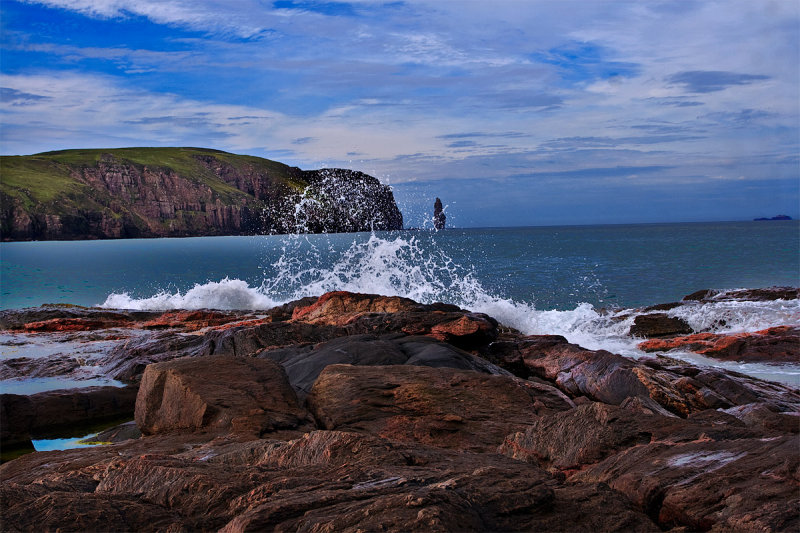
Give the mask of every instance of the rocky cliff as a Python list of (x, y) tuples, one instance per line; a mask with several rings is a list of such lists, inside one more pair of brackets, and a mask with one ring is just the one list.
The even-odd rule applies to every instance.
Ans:
[(4, 240), (56, 240), (110, 238), (166, 237), (301, 232), (311, 233), (402, 229), (402, 215), (396, 205), (390, 188), (364, 173), (343, 169), (303, 170), (265, 159), (199, 148), (128, 148), (124, 149), (69, 150), (26, 156), (3, 156), (0, 160), (0, 237)]

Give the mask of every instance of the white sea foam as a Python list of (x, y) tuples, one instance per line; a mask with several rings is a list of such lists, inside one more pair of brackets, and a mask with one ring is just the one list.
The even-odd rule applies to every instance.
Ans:
[(710, 331), (720, 333), (736, 333), (756, 331), (764, 329), (777, 325), (800, 325), (800, 300), (752, 301), (723, 301), (683, 305), (668, 312), (669, 315), (682, 318), (696, 331)]
[(230, 310), (240, 309), (247, 310), (269, 309), (280, 303), (257, 289), (250, 287), (245, 281), (226, 278), (218, 282), (210, 282), (203, 284), (197, 284), (184, 294), (180, 292), (170, 293), (162, 291), (150, 297), (142, 298), (133, 298), (127, 293), (113, 293), (99, 306), (107, 308), (146, 310), (189, 309), (199, 309), (208, 308)]
[[(307, 296), (317, 296), (329, 291), (337, 290), (407, 297), (423, 303), (446, 302), (477, 312), (485, 313), (525, 334), (557, 334), (588, 349), (602, 349), (632, 357), (645, 355), (637, 347), (638, 341), (627, 334), (635, 315), (624, 309), (614, 312), (602, 312), (585, 302), (569, 310), (537, 310), (531, 302), (517, 301), (494, 294), (487, 290), (469, 266), (457, 264), (437, 246), (423, 246), (426, 233), (417, 236), (399, 235), (387, 239), (372, 234), (367, 241), (355, 241), (341, 253), (330, 244), (325, 248), (301, 235), (286, 236), (280, 255), (265, 272), (261, 286), (254, 287), (239, 279), (228, 279), (196, 285), (184, 293), (163, 291), (147, 298), (134, 298), (125, 293), (109, 295), (102, 307), (150, 310), (207, 308), (261, 310)], [(691, 302), (669, 311), (669, 315), (683, 318), (696, 330), (728, 333), (758, 330), (777, 325), (800, 325), (800, 300), (767, 302), (720, 301), (702, 304)], [(776, 373), (788, 373), (788, 382), (800, 380), (800, 371), (793, 367), (778, 369), (772, 365), (720, 363), (686, 352), (675, 355), (702, 364), (711, 364), (773, 379)]]

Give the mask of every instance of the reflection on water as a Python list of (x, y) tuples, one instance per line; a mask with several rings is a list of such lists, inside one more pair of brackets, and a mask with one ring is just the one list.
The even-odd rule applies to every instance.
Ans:
[(95, 386), (108, 386), (123, 387), (126, 385), (119, 381), (107, 378), (73, 379), (66, 377), (45, 377), (43, 378), (13, 379), (0, 381), (0, 393), (7, 394), (14, 394), (27, 395), (56, 390), (81, 388)]
[(74, 438), (46, 439), (32, 441), (35, 451), (39, 452), (48, 451), (90, 447), (102, 444), (93, 441), (93, 438), (97, 436), (97, 432), (80, 437)]

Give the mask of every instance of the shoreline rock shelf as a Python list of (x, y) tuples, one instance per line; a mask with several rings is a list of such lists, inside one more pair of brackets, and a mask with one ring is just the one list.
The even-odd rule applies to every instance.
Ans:
[[(28, 454), (0, 465), (0, 511), (5, 530), (204, 531), (321, 530), (490, 531), (798, 530), (800, 392), (791, 387), (656, 355), (633, 360), (602, 350), (588, 350), (555, 335), (524, 335), (499, 325), (492, 317), (444, 304), (424, 305), (404, 298), (334, 292), (257, 313), (206, 311), (139, 312), (55, 307), (0, 312), (0, 327), (13, 336), (105, 343), (107, 349), (90, 357), (89, 365), (70, 366), (67, 355), (0, 360), (2, 379), (49, 375), (82, 376), (88, 366), (128, 384), (122, 406), (144, 435), (110, 445)], [(3, 447), (54, 419), (53, 410), (20, 412), (18, 404), (48, 404), (61, 397), (64, 411), (85, 405), (83, 423), (112, 414), (107, 391), (77, 389), (29, 396), (2, 394)], [(720, 339), (675, 333), (646, 340), (657, 350)], [(789, 358), (800, 356), (793, 340), (797, 328), (775, 329)], [(138, 435), (129, 422), (108, 435)], [(710, 292), (690, 300), (701, 305)]]

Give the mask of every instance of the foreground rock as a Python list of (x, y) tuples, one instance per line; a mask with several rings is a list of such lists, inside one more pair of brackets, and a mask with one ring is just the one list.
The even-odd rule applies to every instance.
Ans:
[(0, 492), (5, 527), (21, 530), (63, 530), (146, 531), (164, 530), (237, 531), (296, 530), (372, 531), (379, 530), (432, 531), (563, 531), (572, 530), (617, 531), (659, 531), (653, 522), (619, 493), (602, 484), (588, 483), (576, 485), (560, 482), (538, 467), (492, 454), (480, 454), (398, 443), (362, 434), (334, 431), (314, 431), (294, 440), (214, 441), (187, 449), (185, 440), (151, 437), (98, 449), (33, 454), (0, 466), (3, 482)]
[[(129, 325), (97, 330), (29, 330), (22, 336), (69, 336), (70, 342), (97, 342), (105, 350), (93, 360), (107, 373), (140, 384), (135, 407), (136, 429), (130, 424), (115, 427), (102, 436), (116, 444), (86, 449), (28, 454), (0, 466), (0, 510), (4, 530), (217, 531), (309, 530), (318, 531), (661, 531), (792, 531), (800, 528), (797, 487), (800, 482), (800, 392), (790, 387), (660, 356), (633, 360), (601, 350), (588, 350), (553, 335), (526, 336), (501, 327), (492, 318), (443, 304), (424, 305), (405, 299), (337, 292), (288, 304), (258, 315), (196, 316), (197, 327), (182, 327), (190, 315), (161, 313), (129, 320)], [(31, 428), (24, 410), (3, 406)], [(31, 314), (22, 324), (60, 318)], [(44, 368), (31, 361), (14, 368)], [(33, 397), (8, 397), (22, 405)], [(89, 310), (72, 318), (93, 319)], [(69, 354), (60, 354), (64, 369)]]
[(798, 440), (796, 436), (784, 436), (771, 439), (758, 438), (712, 441), (703, 438), (687, 443), (656, 442), (646, 446), (630, 448), (576, 475), (574, 479), (586, 482), (604, 482), (623, 493), (664, 527), (681, 526), (702, 531), (711, 529), (733, 531), (795, 531), (800, 525), (797, 512), (798, 500)]
[(571, 482), (604, 482), (626, 495), (663, 527), (685, 526), (693, 530), (786, 531), (797, 527), (797, 469), (800, 463), (797, 453), (798, 437), (777, 432), (772, 437), (764, 438), (761, 432), (747, 427), (735, 417), (717, 412), (706, 412), (702, 416), (683, 420), (595, 403), (564, 413), (556, 413), (542, 418), (524, 432), (509, 436), (501, 449), (509, 455), (564, 472)]

